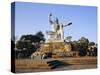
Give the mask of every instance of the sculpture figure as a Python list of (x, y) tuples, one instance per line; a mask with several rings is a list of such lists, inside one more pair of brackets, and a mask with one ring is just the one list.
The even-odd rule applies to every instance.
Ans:
[(64, 40), (64, 34), (63, 27), (64, 27), (68, 26), (72, 24), (72, 22), (71, 22), (66, 25), (60, 24), (58, 18), (56, 17), (53, 22), (51, 19), (52, 13), (50, 13), (49, 16), (49, 21), (51, 28), (51, 32), (49, 32), (50, 34), (50, 38), (62, 40)]

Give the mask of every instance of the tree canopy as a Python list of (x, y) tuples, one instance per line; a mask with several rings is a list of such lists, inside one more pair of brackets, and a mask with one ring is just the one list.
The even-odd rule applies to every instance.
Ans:
[[(36, 51), (37, 49), (37, 47), (38, 49), (41, 43), (42, 40), (42, 44), (45, 40), (44, 35), (41, 31), (35, 34), (36, 35), (31, 34), (27, 35), (22, 35), (21, 38), (17, 41), (16, 46), (17, 50), (29, 52), (30, 54)], [(27, 52), (27, 54), (28, 54), (28, 53)]]

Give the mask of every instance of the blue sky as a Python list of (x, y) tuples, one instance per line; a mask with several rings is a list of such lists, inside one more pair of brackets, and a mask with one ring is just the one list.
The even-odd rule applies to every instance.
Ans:
[(42, 31), (45, 35), (45, 37), (47, 37), (46, 35), (46, 31), (50, 31), (50, 26), (48, 20), (48, 16), (51, 11), (52, 15), (52, 18), (58, 17), (60, 23), (66, 24), (69, 20), (70, 21), (73, 23), (71, 26), (64, 28), (64, 35), (65, 37), (70, 36), (72, 36), (72, 40), (77, 40), (81, 37), (83, 36), (87, 38), (91, 41), (97, 42), (97, 9), (96, 7), (86, 6), (67, 5), (55, 4), (45, 4), (37, 3), (21, 2), (16, 2), (15, 11), (15, 36), (19, 37), (24, 34), (34, 34), (39, 31)]

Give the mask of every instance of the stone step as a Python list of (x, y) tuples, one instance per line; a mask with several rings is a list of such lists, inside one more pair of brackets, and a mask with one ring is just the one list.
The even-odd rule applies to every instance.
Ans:
[(61, 65), (63, 64), (61, 62), (57, 60), (52, 60), (54, 61), (49, 61), (47, 62), (48, 66), (52, 69), (56, 68)]
[(48, 65), (46, 61), (40, 60), (34, 60), (36, 61), (32, 60), (28, 60), (30, 59), (25, 60), (21, 59), (23, 60), (16, 60), (15, 65), (16, 68), (19, 69), (50, 69), (50, 67)]
[(15, 65), (16, 69), (53, 69), (61, 65), (63, 64), (59, 61), (57, 60), (50, 60), (46, 61), (42, 60), (34, 60), (36, 61), (32, 60), (26, 59), (20, 59), (22, 60), (17, 60), (15, 61)]

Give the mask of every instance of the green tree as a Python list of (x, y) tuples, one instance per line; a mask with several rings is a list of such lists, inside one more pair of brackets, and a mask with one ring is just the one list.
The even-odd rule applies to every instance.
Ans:
[[(30, 34), (31, 35), (22, 35), (20, 39), (17, 41), (16, 46), (17, 49), (20, 50), (21, 53), (26, 53), (23, 55), (29, 56), (34, 52), (38, 49), (36, 48), (39, 48), (42, 40), (42, 44), (45, 40), (44, 36), (42, 32), (39, 32), (34, 35)], [(23, 54), (21, 55), (20, 53), (21, 57)], [(18, 52), (17, 51), (17, 53), (18, 53)]]
[(87, 53), (89, 41), (87, 38), (83, 37), (82, 37), (78, 40), (79, 48), (79, 55), (81, 56), (85, 56)]
[(38, 42), (44, 42), (45, 41), (44, 34), (40, 31), (36, 33), (36, 35), (38, 39), (37, 38)]
[(72, 40), (72, 50), (74, 51), (78, 51), (78, 47), (79, 47), (78, 41), (74, 40), (73, 42)]
[(72, 36), (69, 36), (65, 38), (66, 41), (71, 42)]
[(89, 46), (91, 46), (95, 45), (95, 42), (89, 42)]
[(87, 38), (83, 37), (81, 37), (78, 41), (79, 45), (83, 47), (84, 49), (88, 49), (89, 40)]

